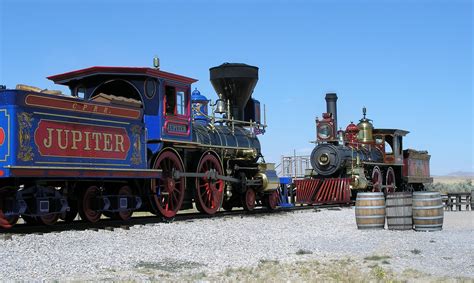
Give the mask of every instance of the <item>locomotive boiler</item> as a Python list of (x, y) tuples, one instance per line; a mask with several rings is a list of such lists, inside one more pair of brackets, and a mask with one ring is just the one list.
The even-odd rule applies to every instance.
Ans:
[(353, 194), (358, 190), (381, 191), (388, 193), (401, 190), (422, 190), (425, 183), (433, 182), (429, 172), (429, 163), (430, 155), (425, 151), (419, 151), (411, 149), (403, 150), (403, 138), (410, 132), (399, 129), (377, 129), (373, 127), (372, 121), (366, 117), (366, 107), (363, 108), (363, 116), (357, 125), (351, 122), (344, 130), (337, 130), (337, 95), (329, 92), (326, 96), (326, 110), (321, 119), (316, 118), (316, 145), (310, 156), (311, 169), (306, 179), (296, 180), (298, 203), (349, 203)]
[(195, 208), (203, 213), (212, 214), (223, 208), (228, 210), (238, 206), (251, 211), (257, 206), (276, 207), (278, 179), (272, 163), (265, 163), (257, 135), (265, 133), (266, 123), (260, 119), (260, 102), (251, 96), (258, 80), (258, 68), (247, 64), (227, 63), (210, 69), (210, 78), (219, 98), (213, 103), (196, 90), (191, 93), (191, 85), (197, 80), (160, 70), (158, 63), (155, 68), (115, 67), (93, 67), (48, 77), (57, 84), (68, 86), (72, 95), (65, 95), (60, 92), (21, 85), (14, 89), (0, 88), (0, 226), (6, 228), (16, 223), (20, 217), (27, 223), (52, 225), (60, 219), (71, 221), (79, 214), (84, 221), (97, 222), (104, 216), (128, 221), (134, 211), (148, 211), (167, 219), (173, 218), (179, 210)]

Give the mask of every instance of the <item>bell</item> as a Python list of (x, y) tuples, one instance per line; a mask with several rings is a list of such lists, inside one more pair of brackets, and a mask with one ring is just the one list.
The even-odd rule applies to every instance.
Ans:
[(215, 112), (220, 114), (225, 113), (226, 113), (226, 105), (225, 101), (224, 101), (220, 99), (219, 98), (216, 102), (216, 108)]

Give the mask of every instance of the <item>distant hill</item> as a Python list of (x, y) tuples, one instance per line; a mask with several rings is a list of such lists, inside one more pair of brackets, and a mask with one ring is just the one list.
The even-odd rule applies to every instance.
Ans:
[(455, 177), (470, 177), (474, 176), (474, 172), (460, 171), (455, 171), (457, 172), (453, 172), (446, 175), (446, 176)]

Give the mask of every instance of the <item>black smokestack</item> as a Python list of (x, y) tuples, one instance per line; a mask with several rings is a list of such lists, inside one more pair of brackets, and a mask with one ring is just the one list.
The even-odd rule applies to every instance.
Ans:
[(337, 100), (338, 98), (336, 93), (327, 93), (325, 98), (327, 106), (327, 113), (332, 113), (332, 114), (334, 121), (335, 128), (336, 132), (338, 130), (337, 123)]
[(251, 96), (258, 80), (258, 69), (257, 67), (239, 63), (225, 63), (216, 67), (210, 68), (210, 79), (213, 86), (220, 98), (227, 102), (229, 99), (231, 114), (236, 120), (244, 120), (244, 107)]

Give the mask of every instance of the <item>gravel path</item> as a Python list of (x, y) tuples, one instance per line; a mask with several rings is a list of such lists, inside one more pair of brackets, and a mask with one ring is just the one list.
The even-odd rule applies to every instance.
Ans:
[(224, 274), (230, 268), (242, 268), (256, 266), (260, 263), (272, 261), (293, 264), (301, 261), (314, 260), (325, 263), (335, 259), (351, 258), (358, 262), (366, 262), (369, 257), (377, 255), (388, 260), (391, 268), (396, 274), (412, 269), (437, 277), (463, 277), (474, 279), (474, 212), (445, 212), (444, 231), (434, 232), (394, 231), (383, 230), (375, 231), (359, 231), (356, 227), (353, 207), (338, 211), (324, 210), (317, 212), (311, 210), (265, 216), (230, 217), (210, 220), (206, 219), (185, 222), (167, 223), (133, 227), (129, 230), (102, 231), (71, 231), (39, 235), (13, 236), (12, 240), (0, 240), (0, 280), (64, 280), (68, 279), (87, 280), (116, 280), (131, 279), (142, 280), (166, 278), (192, 274)]

